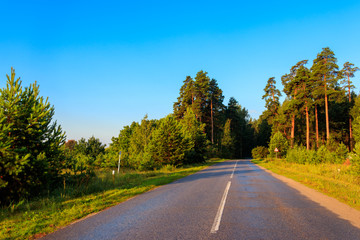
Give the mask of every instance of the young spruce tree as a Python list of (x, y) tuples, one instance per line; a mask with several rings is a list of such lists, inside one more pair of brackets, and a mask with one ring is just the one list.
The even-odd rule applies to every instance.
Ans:
[(36, 82), (28, 87), (23, 88), (21, 84), (20, 78), (15, 79), (15, 70), (11, 68), (11, 76), (7, 75), (7, 80), (6, 87), (0, 90), (0, 194), (0, 202), (4, 203), (37, 194), (43, 190), (50, 189), (57, 181), (61, 171), (63, 162), (63, 155), (60, 149), (65, 140), (65, 135), (57, 124), (52, 121), (54, 114), (54, 107), (45, 99), (39, 95), (39, 87)]

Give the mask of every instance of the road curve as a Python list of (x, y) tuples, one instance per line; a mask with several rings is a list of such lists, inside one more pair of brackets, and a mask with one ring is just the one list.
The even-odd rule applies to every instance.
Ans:
[(44, 237), (44, 239), (175, 239), (360, 239), (360, 230), (327, 209), (314, 202), (250, 162), (249, 160), (233, 160), (217, 164), (197, 173), (151, 191), (77, 222)]

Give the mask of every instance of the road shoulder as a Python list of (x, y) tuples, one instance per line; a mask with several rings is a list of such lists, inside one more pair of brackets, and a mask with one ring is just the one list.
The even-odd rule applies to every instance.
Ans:
[(357, 210), (341, 202), (334, 198), (325, 195), (300, 183), (288, 178), (278, 174), (274, 173), (267, 169), (254, 163), (255, 167), (256, 166), (270, 174), (277, 179), (283, 182), (290, 187), (295, 189), (308, 198), (337, 215), (341, 218), (346, 220), (350, 222), (354, 227), (360, 228), (360, 211)]

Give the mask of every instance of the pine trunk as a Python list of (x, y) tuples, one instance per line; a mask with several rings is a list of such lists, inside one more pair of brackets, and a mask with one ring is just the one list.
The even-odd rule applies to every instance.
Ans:
[(213, 145), (214, 143), (214, 131), (213, 116), (213, 102), (211, 98), (211, 140)]
[(310, 132), (309, 127), (309, 115), (308, 110), (307, 101), (305, 102), (306, 106), (305, 108), (306, 114), (306, 142), (307, 150), (309, 150), (310, 146), (310, 138), (309, 140), (310, 136), (309, 138), (310, 135), (309, 130)]
[(329, 144), (330, 136), (329, 127), (329, 123), (328, 106), (328, 99), (327, 95), (326, 80), (326, 76), (324, 76), (324, 81), (325, 97), (325, 106), (326, 122), (326, 132), (327, 144)]
[[(352, 124), (351, 115), (349, 115), (349, 151), (352, 151)], [(349, 74), (348, 76), (348, 86), (349, 102), (349, 106), (351, 103), (351, 90), (350, 83)]]
[(315, 114), (316, 130), (316, 145), (318, 149), (319, 147), (319, 135), (318, 120), (317, 105), (315, 105)]
[(292, 120), (291, 135), (291, 148), (293, 148), (294, 140), (294, 136), (295, 122), (295, 114), (293, 114), (292, 116)]
[[(291, 135), (291, 148), (293, 148), (294, 140), (295, 123), (295, 114), (292, 115), (292, 120)], [(297, 93), (297, 89), (295, 89), (295, 96)], [(296, 97), (293, 98), (296, 100)]]

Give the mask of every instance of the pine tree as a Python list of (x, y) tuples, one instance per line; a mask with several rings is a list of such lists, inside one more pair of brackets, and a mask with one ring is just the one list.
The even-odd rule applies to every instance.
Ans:
[[(346, 88), (348, 97), (349, 105), (351, 104), (351, 90), (355, 87), (352, 83), (351, 79), (349, 78), (353, 78), (356, 71), (360, 70), (359, 69), (358, 67), (354, 67), (354, 64), (347, 62), (345, 63), (344, 64), (343, 68), (341, 71), (341, 75), (343, 79), (341, 82), (342, 85), (343, 83), (343, 87), (344, 91)], [(352, 137), (353, 139), (352, 132), (352, 119), (350, 114), (349, 117), (349, 149), (351, 152), (352, 148)]]
[(173, 107), (175, 116), (179, 119), (182, 118), (188, 107), (193, 107), (196, 92), (195, 91), (195, 83), (193, 79), (189, 76), (187, 76), (183, 83), (182, 87), (180, 89), (180, 96), (178, 97), (178, 101), (174, 103)]
[(312, 98), (311, 94), (312, 90), (312, 85), (310, 77), (310, 70), (304, 66), (302, 65), (297, 71), (294, 80), (298, 84), (299, 88), (297, 92), (296, 97), (301, 105), (305, 112), (306, 120), (306, 145), (308, 151), (310, 148), (310, 130), (309, 113), (309, 109), (311, 105)]
[(231, 120), (230, 127), (233, 139), (233, 143), (235, 147), (233, 149), (232, 156), (236, 158), (240, 158), (246, 155), (250, 155), (250, 151), (246, 148), (249, 147), (250, 149), (253, 143), (252, 137), (253, 139), (253, 132), (249, 128), (249, 120), (250, 118), (247, 110), (240, 105), (234, 97), (230, 97), (228, 105), (226, 109), (225, 114), (226, 119)]
[(328, 101), (328, 97), (335, 93), (335, 87), (337, 86), (338, 76), (338, 65), (336, 64), (337, 60), (334, 54), (329, 47), (325, 47), (322, 52), (318, 54), (316, 59), (314, 59), (313, 64), (311, 68), (312, 76), (315, 82), (317, 87), (314, 91), (314, 95), (315, 95), (317, 100), (318, 99), (324, 96), (325, 111), (326, 129), (326, 133), (327, 143), (329, 143), (330, 137), (329, 120)]
[(174, 166), (178, 166), (184, 164), (185, 155), (191, 148), (188, 141), (184, 138), (181, 130), (181, 126), (174, 116), (169, 115), (165, 118), (161, 119), (156, 129), (153, 131), (151, 140), (145, 149), (145, 155), (149, 157), (150, 161), (145, 161), (146, 164), (153, 163), (153, 166), (146, 165), (146, 167), (157, 167), (169, 164)]
[(205, 123), (210, 126), (210, 122), (206, 115), (206, 108), (207, 104), (206, 104), (209, 98), (210, 78), (208, 77), (208, 73), (201, 70), (197, 74), (195, 78), (195, 95), (194, 106), (193, 110), (196, 115), (200, 121), (200, 122)]
[[(218, 87), (217, 81), (215, 79), (211, 79), (210, 83), (209, 84), (209, 94), (208, 99), (210, 100), (210, 104), (211, 128), (211, 143), (214, 144), (214, 129), (215, 127), (218, 129), (220, 128), (220, 124), (221, 120), (219, 119), (221, 113), (224, 109), (223, 101), (224, 97), (222, 94), (222, 90)], [(214, 124), (217, 125), (217, 126), (214, 126)]]
[(291, 139), (290, 144), (292, 148), (294, 143), (295, 123), (295, 117), (297, 109), (298, 102), (296, 100), (296, 95), (299, 90), (300, 87), (297, 81), (294, 81), (298, 70), (300, 68), (307, 63), (307, 59), (299, 62), (294, 66), (290, 69), (290, 73), (288, 74), (283, 75), (281, 79), (284, 87), (284, 92), (287, 96), (290, 102), (289, 102), (288, 106), (289, 106), (287, 110), (291, 112)]
[(26, 197), (39, 192), (38, 188), (48, 189), (56, 184), (64, 163), (64, 158), (61, 147), (65, 141), (65, 135), (57, 123), (52, 121), (54, 114), (54, 107), (45, 99), (39, 95), (39, 87), (36, 82), (28, 87), (22, 88), (20, 78), (15, 79), (15, 70), (11, 68), (11, 76), (7, 75), (7, 80), (6, 87), (0, 90), (0, 177), (0, 199), (1, 203), (19, 199), (21, 197)]
[(197, 119), (194, 113), (191, 108), (188, 108), (184, 116), (180, 121), (181, 128), (182, 134), (185, 140), (189, 146), (189, 148), (185, 155), (185, 163), (203, 162), (205, 160), (206, 144), (207, 140), (206, 139), (206, 135), (204, 131), (205, 127), (205, 124), (200, 123)]
[(266, 117), (271, 125), (273, 124), (273, 121), (278, 109), (280, 104), (279, 102), (279, 98), (281, 95), (280, 91), (276, 88), (276, 82), (274, 77), (272, 77), (268, 79), (266, 87), (264, 89), (265, 93), (261, 99), (265, 99), (265, 106), (267, 110), (266, 114)]
[(234, 147), (234, 141), (231, 130), (231, 121), (232, 120), (228, 119), (227, 120), (224, 127), (224, 132), (222, 140), (222, 151), (223, 157), (227, 158), (231, 158), (233, 157)]

